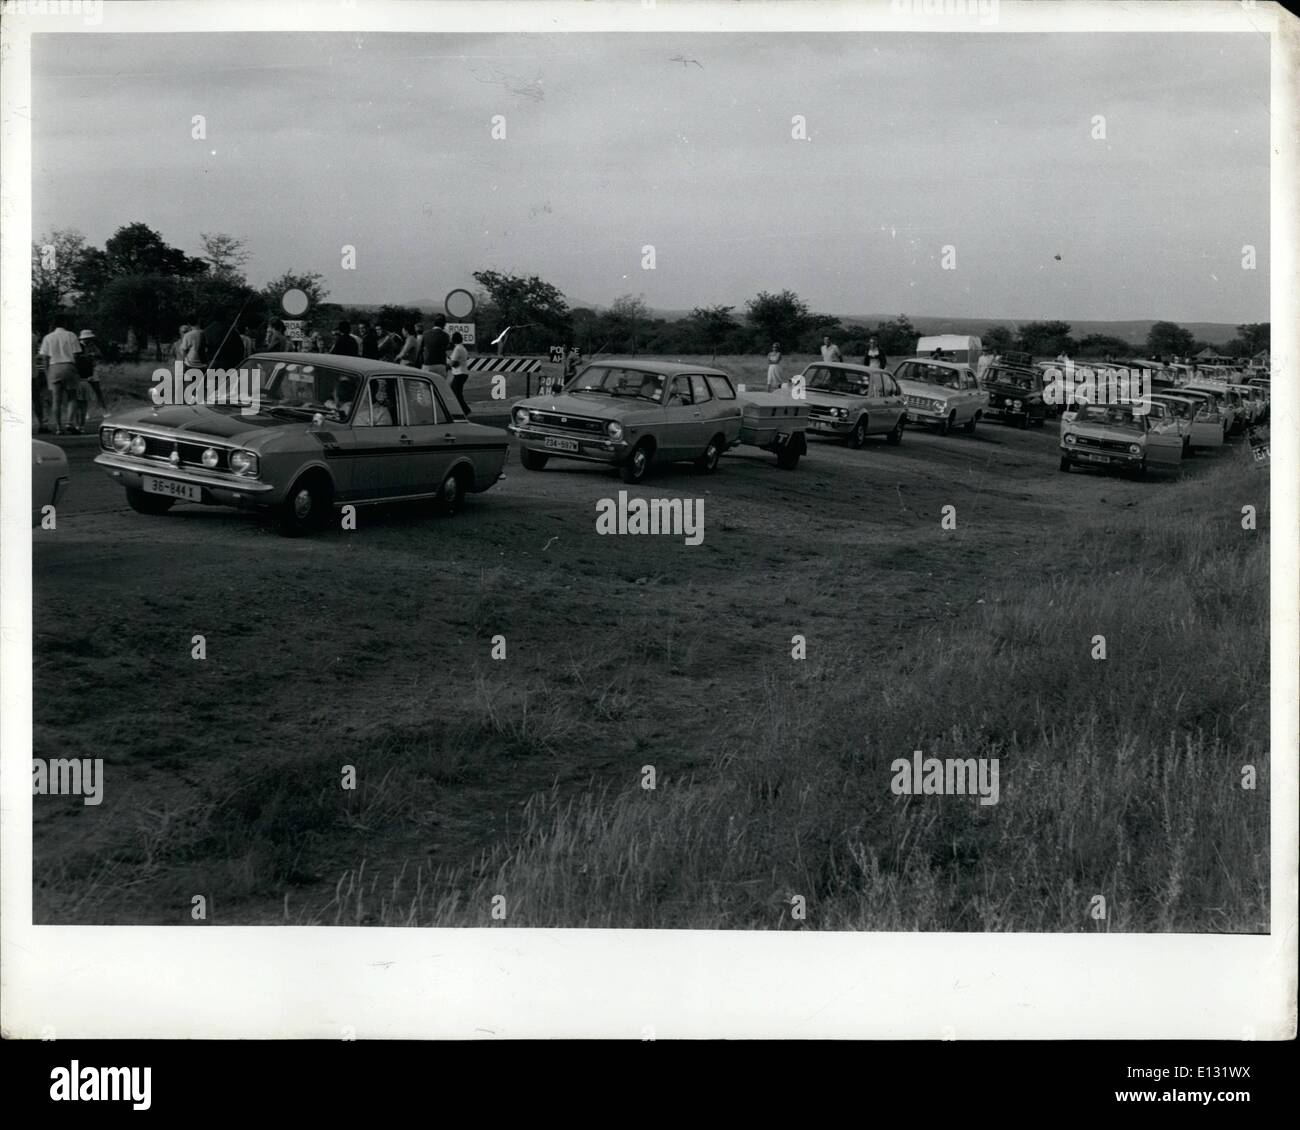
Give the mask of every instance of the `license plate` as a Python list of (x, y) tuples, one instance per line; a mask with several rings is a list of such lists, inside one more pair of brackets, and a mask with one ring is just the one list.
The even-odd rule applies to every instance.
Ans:
[(148, 493), (196, 502), (201, 502), (202, 498), (201, 488), (195, 485), (166, 479), (161, 479), (146, 475), (142, 476), (144, 492)]
[(544, 447), (548, 449), (561, 451), (576, 452), (580, 449), (577, 441), (565, 438), (547, 436), (544, 440)]
[(1078, 458), (1085, 461), (1104, 463), (1110, 462), (1109, 456), (1083, 453), (1078, 453)]

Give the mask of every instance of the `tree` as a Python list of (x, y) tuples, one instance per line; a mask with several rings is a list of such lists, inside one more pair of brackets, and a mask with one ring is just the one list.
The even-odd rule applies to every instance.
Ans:
[(1241, 355), (1252, 356), (1260, 352), (1271, 348), (1271, 323), (1238, 324), (1237, 328), (1237, 337), (1233, 340), (1241, 344)]
[(697, 307), (692, 310), (689, 317), (694, 324), (693, 328), (702, 342), (715, 358), (718, 351), (718, 346), (732, 334), (737, 325), (732, 315), (734, 305), (715, 305), (706, 307)]
[(1194, 343), (1193, 335), (1176, 323), (1164, 321), (1156, 321), (1151, 327), (1147, 336), (1146, 347), (1150, 355), (1167, 356), (1171, 355), (1186, 356), (1191, 354)]
[(1014, 338), (1010, 329), (1002, 324), (986, 328), (981, 335), (981, 344), (987, 347), (995, 354), (1002, 354), (1014, 348)]
[(1028, 322), (1019, 328), (1018, 341), (1020, 350), (1034, 355), (1055, 357), (1063, 353), (1070, 356), (1077, 350), (1077, 342), (1070, 336), (1071, 324), (1061, 321)]
[(874, 332), (867, 335), (868, 339), (873, 336), (877, 339), (878, 346), (887, 357), (910, 356), (915, 352), (917, 342), (920, 335), (906, 315), (900, 314), (897, 318), (878, 324)]
[(152, 337), (161, 348), (162, 341), (173, 339), (178, 326), (183, 317), (178, 280), (173, 276), (158, 274), (127, 274), (108, 280), (99, 296), (96, 319), (106, 340), (119, 341), (125, 338), (128, 329), (134, 330), (142, 344)]
[(615, 343), (635, 356), (649, 319), (648, 309), (643, 297), (626, 294), (615, 299), (605, 317), (606, 322)]
[(245, 241), (223, 233), (201, 233), (200, 238), (204, 251), (203, 259), (208, 263), (209, 273), (215, 277), (235, 280), (240, 282), (244, 281), (244, 267), (250, 256), (245, 245)]
[(310, 318), (330, 293), (324, 286), (324, 276), (315, 272), (296, 273), (292, 269), (269, 281), (260, 291), (271, 317), (282, 317), (287, 315), (282, 306), (283, 295), (291, 290), (301, 290), (308, 296), (308, 308), (303, 317)]
[(765, 348), (770, 343), (781, 343), (786, 350), (793, 350), (801, 335), (811, 324), (811, 317), (807, 305), (792, 291), (784, 290), (777, 295), (763, 291), (746, 303), (747, 318), (761, 338), (761, 347)]
[(42, 236), (32, 246), (32, 326), (43, 334), (51, 328), (53, 315), (61, 308), (73, 304), (82, 297), (84, 286), (83, 275), (87, 252), (84, 235), (72, 229), (58, 229)]
[(189, 257), (181, 249), (168, 246), (160, 235), (143, 223), (135, 222), (118, 229), (105, 245), (107, 277), (113, 278), (125, 275), (175, 277), (192, 277), (206, 271), (208, 266), (203, 260)]
[(568, 305), (562, 293), (552, 285), (535, 276), (521, 277), (490, 270), (473, 272), (473, 277), (486, 292), (502, 322), (502, 330), (507, 326), (517, 327), (510, 335), (506, 347), (509, 352), (538, 351), (547, 345), (563, 343), (572, 333)]
[(1125, 339), (1113, 335), (1101, 334), (1090, 334), (1083, 337), (1078, 343), (1078, 355), (1091, 358), (1128, 354), (1132, 352), (1132, 344)]
[(424, 316), (418, 308), (386, 304), (381, 306), (375, 318), (377, 324), (380, 328), (397, 330), (407, 325), (423, 322)]

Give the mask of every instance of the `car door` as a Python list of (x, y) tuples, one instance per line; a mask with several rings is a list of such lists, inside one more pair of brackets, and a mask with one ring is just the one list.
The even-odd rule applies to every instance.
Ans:
[(730, 444), (739, 439), (742, 424), (743, 410), (728, 376), (711, 374), (705, 378), (713, 397), (716, 415), (721, 430)]
[(711, 384), (703, 374), (691, 374), (692, 393), (697, 410), (704, 424), (703, 433), (705, 446), (714, 435), (722, 435), (725, 446), (729, 446), (737, 437), (738, 431), (739, 409), (735, 401), (725, 402), (716, 398)]
[(657, 438), (657, 452), (667, 459), (683, 459), (701, 454), (707, 444), (707, 437), (703, 435), (706, 425), (694, 402), (690, 378), (685, 375), (676, 375), (669, 379), (662, 411), (663, 425)]
[(1172, 414), (1163, 414), (1163, 409), (1153, 405), (1151, 413), (1143, 417), (1146, 434), (1146, 458), (1149, 463), (1160, 465), (1171, 465), (1180, 463), (1182, 458), (1182, 439), (1180, 431)]
[(972, 371), (962, 370), (959, 375), (961, 394), (964, 405), (964, 412), (959, 410), (959, 417), (969, 420), (973, 418), (977, 412), (981, 412), (986, 405), (988, 393), (979, 387), (977, 379)]
[(412, 452), (412, 441), (398, 421), (398, 390), (396, 377), (370, 377), (360, 394), (348, 428), (334, 428), (333, 432), (338, 442), (340, 455), (348, 461), (348, 499), (362, 501), (399, 496), (408, 493), (406, 486)]
[(404, 375), (400, 378), (404, 428), (399, 440), (409, 439), (413, 457), (406, 462), (404, 477), (407, 492), (413, 494), (432, 494), (439, 489), (449, 470), (456, 451), (458, 432), (430, 377), (417, 375)]

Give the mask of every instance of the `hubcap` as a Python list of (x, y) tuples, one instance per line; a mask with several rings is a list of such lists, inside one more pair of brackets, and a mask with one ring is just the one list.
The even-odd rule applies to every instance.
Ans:
[(443, 495), (446, 502), (451, 503), (455, 501), (458, 493), (458, 485), (456, 479), (453, 477), (446, 480), (443, 487)]
[(312, 509), (312, 503), (310, 491), (305, 488), (295, 494), (293, 501), (293, 508), (296, 517), (300, 519), (306, 518)]
[(638, 450), (633, 457), (634, 467), (635, 473), (639, 476), (643, 473), (646, 462), (646, 456), (644, 450)]

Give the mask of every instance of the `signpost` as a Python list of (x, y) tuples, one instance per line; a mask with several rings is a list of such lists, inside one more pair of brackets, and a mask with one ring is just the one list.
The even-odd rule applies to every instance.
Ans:
[(476, 346), (476, 324), (472, 322), (456, 322), (448, 321), (445, 327), (445, 332), (449, 335), (459, 332), (462, 336), (463, 344), (468, 347)]
[(305, 322), (302, 320), (284, 320), (285, 332), (286, 337), (291, 341), (301, 343), (304, 339), (304, 335)]

